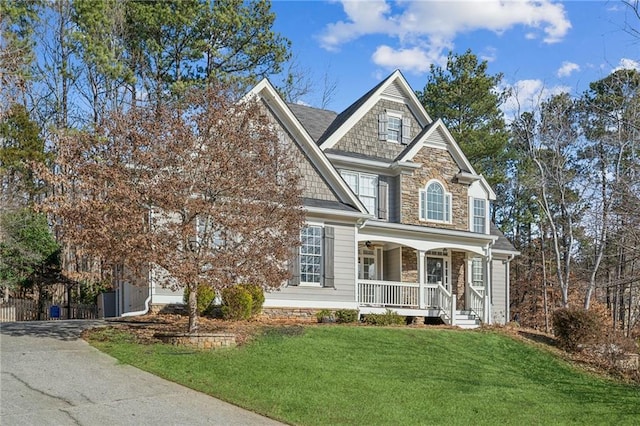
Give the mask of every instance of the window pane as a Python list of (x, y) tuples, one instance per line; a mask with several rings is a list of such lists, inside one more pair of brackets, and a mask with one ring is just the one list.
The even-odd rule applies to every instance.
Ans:
[(300, 265), (300, 274), (301, 282), (312, 283), (321, 283), (322, 253), (322, 227), (316, 226), (307, 226), (301, 230)]
[(401, 119), (397, 117), (389, 116), (387, 123), (387, 140), (395, 141), (399, 141), (401, 132)]
[(426, 267), (427, 271), (427, 284), (443, 284), (443, 259), (439, 258), (435, 258), (427, 257)]
[(474, 232), (481, 233), (485, 233), (486, 213), (486, 204), (485, 200), (479, 199), (474, 199), (473, 206), (473, 223), (474, 229), (473, 227)]
[(433, 182), (428, 186), (427, 191), (427, 219), (434, 220), (444, 221), (445, 217), (444, 216), (445, 207), (444, 202), (444, 189), (439, 183)]

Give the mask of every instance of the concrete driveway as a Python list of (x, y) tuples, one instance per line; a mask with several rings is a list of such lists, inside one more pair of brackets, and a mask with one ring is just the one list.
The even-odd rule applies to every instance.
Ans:
[(98, 351), (79, 338), (80, 332), (86, 328), (106, 324), (95, 320), (4, 323), (0, 325), (0, 424), (8, 426), (19, 425), (237, 425), (275, 425), (279, 423), (126, 365), (118, 364), (115, 359)]

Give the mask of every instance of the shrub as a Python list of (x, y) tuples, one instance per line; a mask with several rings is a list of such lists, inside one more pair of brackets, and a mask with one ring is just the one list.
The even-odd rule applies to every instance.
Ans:
[(222, 301), (223, 299), (222, 312), (223, 318), (227, 320), (246, 320), (251, 317), (252, 309), (252, 296), (245, 288), (239, 285), (226, 288), (222, 290)]
[(335, 313), (336, 321), (339, 323), (353, 323), (357, 321), (358, 319), (358, 310), (342, 309), (344, 310), (337, 310)]
[(385, 313), (381, 314), (367, 314), (364, 319), (365, 324), (380, 326), (399, 325), (405, 324), (405, 318), (399, 315), (394, 311), (387, 309)]
[[(210, 308), (212, 307), (212, 303), (216, 296), (215, 291), (210, 285), (204, 284), (199, 284), (198, 286), (196, 298), (197, 298), (197, 309), (199, 315), (203, 315), (209, 312)], [(187, 304), (189, 299), (190, 292), (189, 287), (185, 287), (184, 296), (184, 303)]]
[(255, 317), (261, 313), (263, 305), (265, 300), (264, 293), (262, 287), (254, 284), (243, 284), (239, 286), (243, 288), (251, 295), (252, 300), (251, 317)]
[(334, 322), (335, 318), (331, 310), (326, 309), (322, 309), (316, 313), (316, 317), (318, 322), (320, 323), (325, 322)]
[(552, 319), (554, 333), (558, 341), (559, 346), (568, 351), (575, 352), (583, 345), (596, 342), (602, 333), (602, 323), (600, 318), (597, 313), (579, 308), (562, 308), (553, 312)]

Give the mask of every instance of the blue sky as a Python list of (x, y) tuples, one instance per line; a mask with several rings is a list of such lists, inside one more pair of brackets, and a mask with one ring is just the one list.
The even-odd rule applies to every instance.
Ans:
[[(634, 37), (625, 30), (627, 23), (640, 30), (640, 21), (619, 1), (506, 1), (494, 0), (414, 1), (356, 0), (340, 1), (295, 1), (273, 0), (272, 9), (276, 15), (275, 30), (291, 40), (298, 67), (316, 82), (315, 91), (303, 98), (301, 102), (314, 106), (321, 106), (322, 79), (326, 75), (337, 83), (337, 89), (327, 108), (340, 112), (394, 70), (399, 68), (414, 89), (421, 90), (426, 83), (430, 63), (444, 65), (448, 52), (462, 53), (468, 49), (489, 62), (489, 74), (504, 73), (503, 83), (513, 88), (522, 107), (526, 109), (534, 98), (564, 91), (578, 95), (588, 88), (589, 83), (604, 77), (617, 67), (640, 68), (640, 36)], [(506, 116), (512, 114), (516, 104), (514, 100), (504, 108)]]

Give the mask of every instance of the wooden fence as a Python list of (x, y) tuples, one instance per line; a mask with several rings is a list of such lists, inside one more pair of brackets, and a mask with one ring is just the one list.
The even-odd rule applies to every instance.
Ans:
[[(96, 319), (98, 312), (96, 305), (75, 304), (71, 304), (68, 310), (67, 304), (55, 304), (48, 302), (43, 305), (40, 311), (37, 301), (29, 299), (10, 299), (7, 303), (0, 302), (0, 322), (28, 321), (45, 320), (70, 319)], [(55, 310), (59, 313), (58, 317), (51, 318), (51, 313), (56, 314)], [(56, 305), (59, 309), (51, 308)]]

